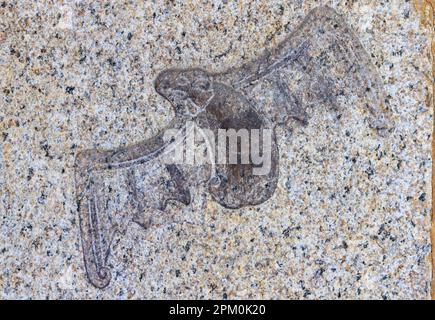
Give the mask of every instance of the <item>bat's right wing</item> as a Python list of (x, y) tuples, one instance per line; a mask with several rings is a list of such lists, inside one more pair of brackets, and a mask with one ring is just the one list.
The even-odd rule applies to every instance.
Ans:
[[(113, 150), (98, 150), (92, 149), (83, 151), (77, 155), (75, 166), (76, 194), (79, 216), (84, 259), (87, 276), (92, 284), (99, 288), (103, 288), (109, 284), (111, 277), (109, 268), (107, 263), (115, 233), (124, 233), (129, 222), (133, 221), (146, 228), (152, 225), (176, 222), (178, 217), (168, 214), (166, 207), (171, 200), (186, 205), (190, 204), (191, 200), (189, 186), (199, 179), (196, 172), (194, 177), (189, 177), (176, 164), (167, 164), (170, 151), (178, 141), (166, 141), (164, 134), (167, 130), (162, 130), (159, 134), (152, 138), (131, 146)], [(181, 141), (184, 135), (181, 129), (183, 122), (175, 120), (168, 128), (176, 131), (180, 129)]]
[[(107, 264), (107, 260), (109, 256), (111, 247), (111, 243), (114, 238), (115, 233), (121, 230), (124, 224), (121, 220), (118, 214), (119, 208), (123, 211), (127, 209), (128, 200), (119, 198), (121, 194), (116, 186), (120, 181), (119, 172), (113, 171), (109, 173), (97, 169), (93, 169), (94, 163), (100, 160), (103, 155), (103, 151), (93, 150), (89, 150), (79, 154), (76, 159), (75, 177), (76, 183), (76, 195), (80, 226), (84, 261), (88, 278), (93, 285), (99, 288), (103, 288), (108, 285), (111, 279), (111, 274)], [(109, 176), (114, 174), (119, 176), (111, 184)]]

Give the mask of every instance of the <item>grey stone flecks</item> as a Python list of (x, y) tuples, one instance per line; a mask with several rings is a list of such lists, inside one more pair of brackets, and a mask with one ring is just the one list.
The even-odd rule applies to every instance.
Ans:
[[(77, 0), (57, 5), (31, 1), (0, 1), (0, 298), (114, 298), (127, 299), (150, 298), (376, 298), (430, 298), (430, 247), (432, 94), (431, 89), (430, 30), (420, 25), (420, 17), (410, 2), (392, 1), (306, 1), (208, 2), (200, 5), (192, 2), (125, 3), (120, 1), (104, 3)], [(115, 236), (110, 263), (112, 278), (110, 285), (101, 290), (90, 285), (84, 271), (74, 180), (74, 158), (84, 149), (114, 149), (155, 136), (174, 116), (170, 104), (154, 90), (154, 80), (161, 71), (171, 67), (188, 68), (196, 66), (215, 73), (240, 66), (259, 56), (259, 48), (273, 48), (295, 30), (310, 10), (322, 4), (327, 4), (343, 15), (368, 53), (384, 87), (385, 105), (394, 120), (394, 129), (383, 137), (373, 130), (359, 101), (341, 101), (342, 108), (314, 108), (307, 123), (276, 129), (280, 153), (278, 186), (271, 198), (258, 206), (232, 210), (224, 208), (202, 193), (196, 195), (199, 210), (191, 207), (192, 220), (202, 220), (201, 224), (179, 223), (153, 227), (144, 231), (138, 224), (131, 224), (123, 236)], [(268, 92), (266, 85), (259, 91)]]

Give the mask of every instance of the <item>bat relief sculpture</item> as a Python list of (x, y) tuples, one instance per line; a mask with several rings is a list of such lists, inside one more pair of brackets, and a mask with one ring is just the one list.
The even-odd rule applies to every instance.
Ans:
[[(111, 275), (108, 265), (111, 243), (116, 232), (123, 233), (131, 220), (144, 228), (183, 220), (181, 207), (189, 206), (194, 200), (194, 191), (202, 185), (211, 199), (226, 208), (233, 209), (257, 205), (271, 198), (277, 186), (278, 174), (278, 149), (274, 130), (278, 125), (288, 129), (296, 125), (304, 125), (309, 121), (312, 110), (319, 107), (340, 108), (340, 98), (357, 97), (367, 111), (365, 119), (373, 129), (381, 133), (392, 127), (384, 109), (381, 81), (366, 52), (354, 34), (339, 15), (330, 7), (318, 7), (309, 13), (303, 22), (284, 40), (274, 48), (264, 51), (260, 56), (248, 63), (221, 73), (213, 74), (198, 68), (182, 70), (171, 69), (161, 72), (155, 80), (155, 91), (171, 103), (175, 114), (170, 124), (154, 137), (131, 146), (113, 150), (84, 150), (77, 155), (75, 167), (77, 199), (85, 266), (88, 278), (95, 287), (103, 288), (109, 284)], [(268, 145), (270, 152), (269, 170), (263, 174), (254, 174), (255, 169), (262, 165), (250, 158), (243, 163), (212, 163), (196, 166), (168, 162), (168, 151), (178, 142), (189, 139), (186, 124), (190, 121), (215, 133), (222, 129), (272, 131)], [(171, 128), (180, 132), (176, 139), (166, 139), (165, 134)], [(237, 156), (242, 159), (244, 150), (239, 150)], [(117, 187), (125, 192), (116, 192)]]

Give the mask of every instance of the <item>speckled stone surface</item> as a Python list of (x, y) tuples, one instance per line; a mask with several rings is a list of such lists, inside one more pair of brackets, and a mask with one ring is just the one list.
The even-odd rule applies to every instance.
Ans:
[[(430, 298), (431, 265), (430, 260), (431, 158), (432, 110), (430, 39), (430, 28), (421, 24), (420, 15), (411, 1), (203, 1), (159, 1), (155, 3), (138, 1), (77, 1), (0, 1), (0, 298), (109, 298), (122, 299), (185, 298), (265, 298), (318, 299), (322, 298), (363, 299)], [(209, 201), (204, 211), (195, 213), (206, 218), (203, 226), (181, 224), (152, 228), (146, 231), (132, 223), (125, 236), (115, 238), (110, 263), (114, 269), (111, 285), (101, 291), (88, 283), (84, 270), (74, 186), (74, 158), (78, 151), (89, 148), (114, 148), (151, 137), (173, 117), (170, 105), (154, 92), (153, 81), (158, 72), (168, 67), (204, 66), (212, 72), (239, 65), (257, 55), (259, 48), (272, 47), (292, 31), (311, 9), (321, 4), (329, 4), (345, 17), (371, 56), (382, 79), (396, 126), (388, 137), (380, 137), (363, 122), (356, 107), (334, 112), (319, 108), (306, 127), (299, 126), (290, 138), (279, 131), (280, 177), (277, 190), (270, 200), (255, 208), (231, 211)]]

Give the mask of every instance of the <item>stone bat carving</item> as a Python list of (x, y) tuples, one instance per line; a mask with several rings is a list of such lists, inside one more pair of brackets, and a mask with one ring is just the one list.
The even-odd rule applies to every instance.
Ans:
[[(214, 201), (225, 207), (233, 209), (260, 204), (271, 198), (277, 186), (278, 172), (278, 150), (274, 134), (271, 143), (271, 167), (269, 173), (264, 175), (253, 175), (254, 163), (207, 165), (196, 168), (175, 164), (165, 164), (166, 152), (174, 141), (166, 141), (163, 136), (166, 129), (179, 129), (183, 140), (186, 136), (186, 122), (192, 120), (213, 132), (222, 129), (273, 129), (277, 126), (305, 125), (312, 109), (323, 106), (338, 108), (341, 97), (353, 97), (363, 101), (366, 108), (370, 126), (382, 133), (391, 126), (384, 109), (381, 81), (366, 52), (354, 34), (339, 15), (330, 7), (318, 7), (309, 13), (300, 26), (276, 47), (265, 51), (256, 59), (240, 67), (213, 74), (201, 69), (169, 69), (159, 74), (155, 82), (155, 90), (170, 102), (176, 115), (171, 123), (155, 137), (131, 146), (114, 150), (86, 150), (79, 153), (76, 159), (76, 177), (77, 200), (85, 265), (88, 278), (95, 287), (103, 288), (109, 284), (111, 277), (108, 265), (111, 243), (116, 232), (124, 232), (128, 221), (133, 221), (145, 228), (155, 225), (179, 221), (180, 209), (168, 210), (168, 203), (188, 205), (193, 201), (192, 191), (203, 184)], [(123, 193), (115, 192), (115, 184), (129, 191)]]

